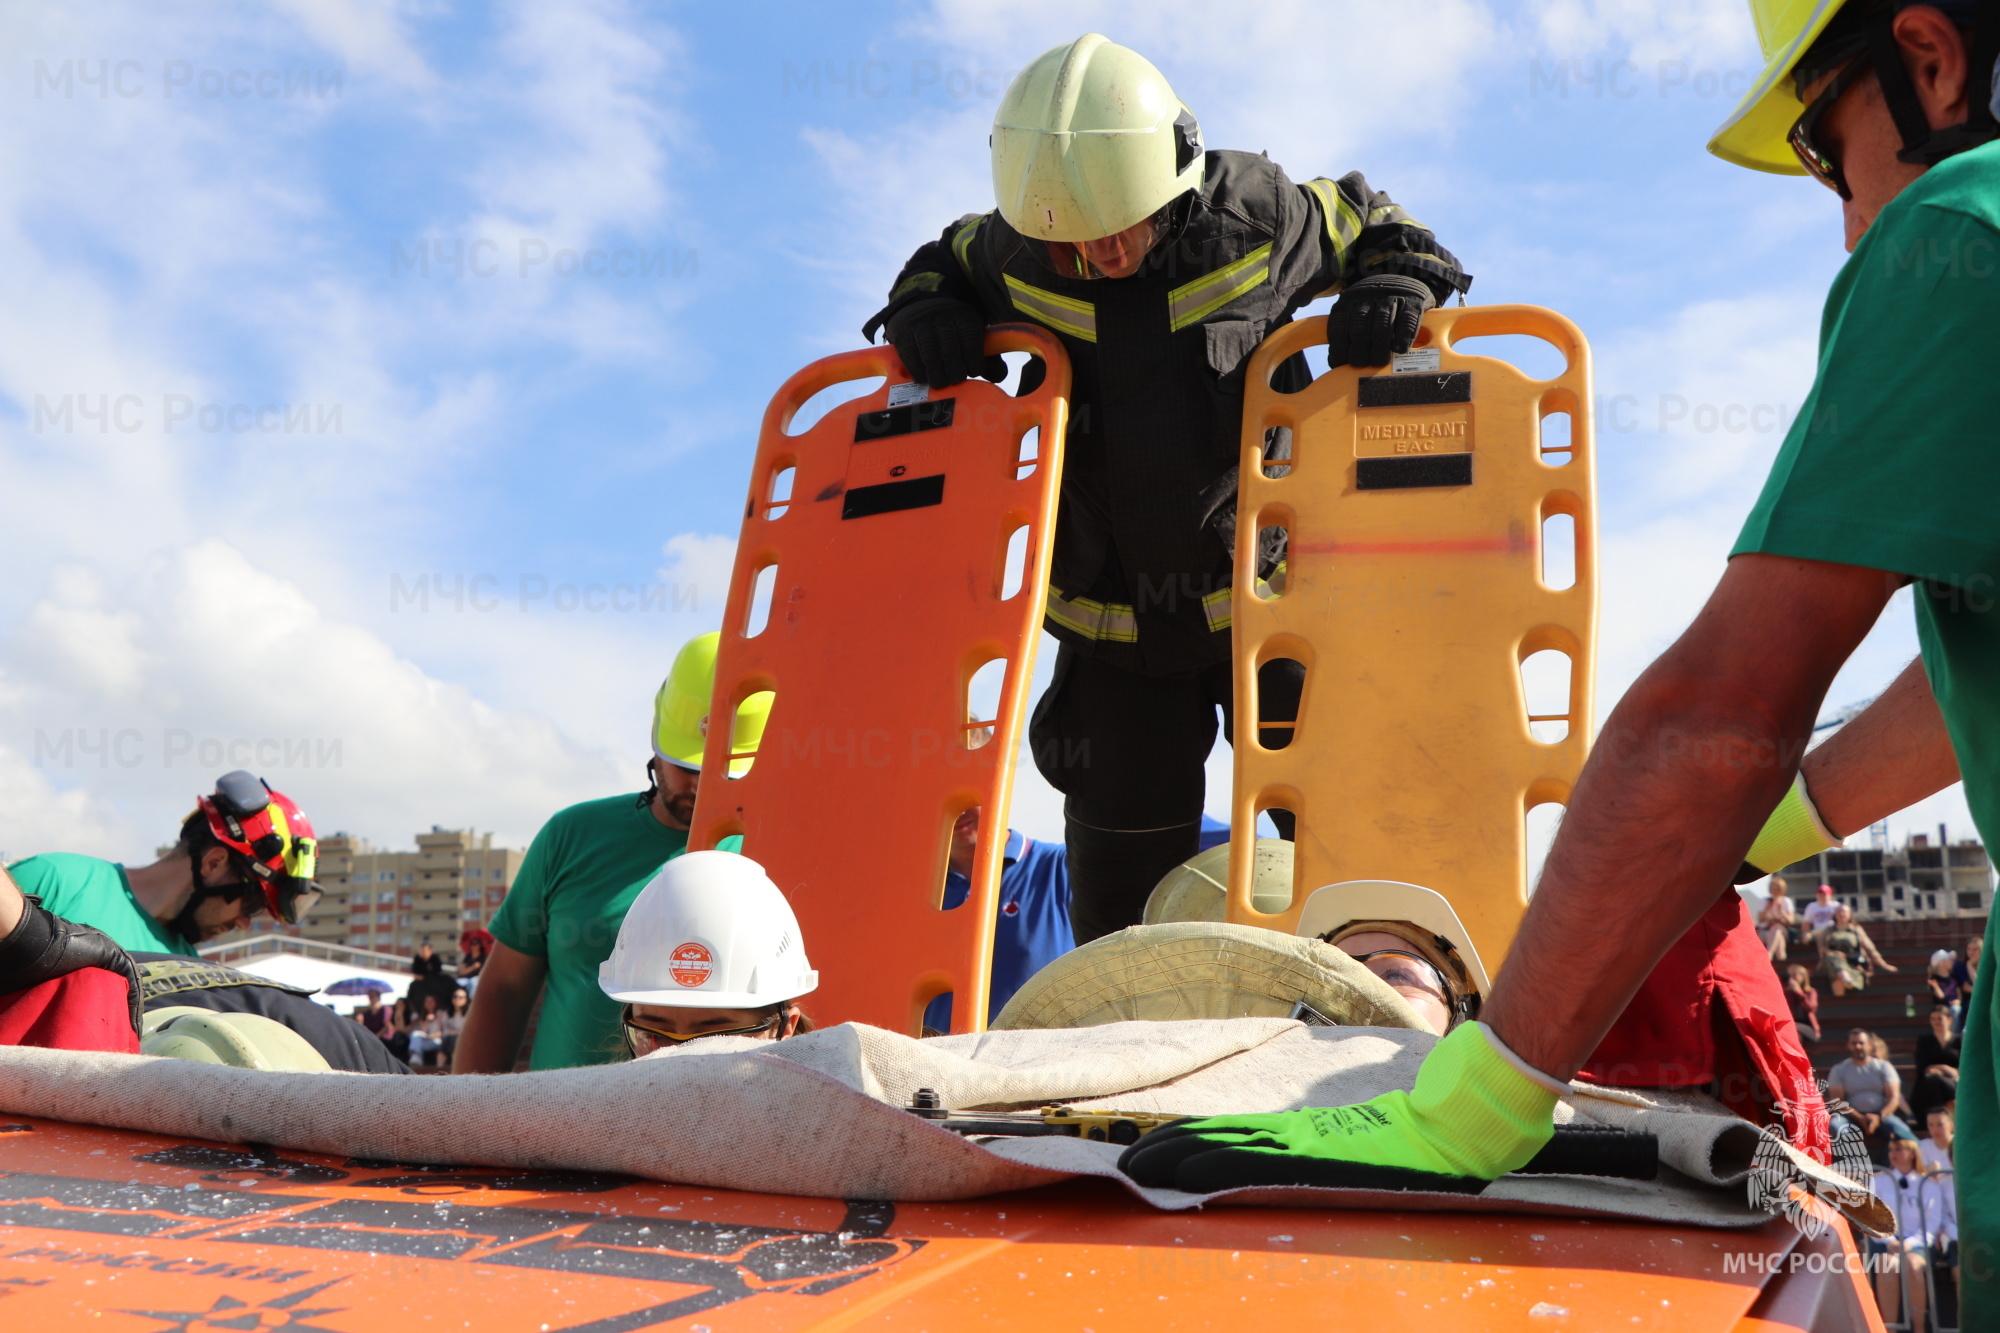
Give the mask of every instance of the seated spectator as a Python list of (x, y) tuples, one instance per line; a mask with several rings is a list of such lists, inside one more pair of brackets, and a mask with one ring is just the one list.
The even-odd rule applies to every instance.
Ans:
[(796, 1000), (817, 988), (818, 974), (810, 966), (797, 920), (784, 896), (753, 860), (727, 851), (687, 853), (667, 863), (640, 892), (626, 914), (610, 956), (598, 969), (602, 993), (621, 1006), (622, 1041), (628, 1058), (644, 1057), (698, 1039), (725, 1035), (778, 1041), (813, 1029)]
[(424, 939), (413, 955), (410, 970), (412, 975), (420, 978), (442, 974), (444, 968), (444, 960), (436, 954), (428, 939)]
[(1802, 910), (1804, 931), (1817, 943), (1833, 925), (1836, 911), (1840, 905), (1835, 902), (1831, 884), (1820, 884), (1817, 889), (1816, 898)]
[(412, 958), (411, 969), (414, 979), (406, 992), (412, 1014), (422, 1015), (426, 998), (435, 998), (440, 1012), (449, 1008), (451, 992), (459, 985), (446, 971), (444, 959), (434, 951), (429, 941), (424, 940)]
[(46, 910), (38, 898), (24, 895), (4, 869), (0, 869), (0, 1045), (36, 1046), (54, 1049), (137, 1053), (140, 1043), (141, 983), (131, 958), (117, 942), (94, 928), (73, 923)]
[(1867, 976), (1876, 966), (1891, 972), (1899, 970), (1883, 958), (1863, 928), (1853, 921), (1851, 909), (1844, 903), (1834, 909), (1833, 923), (1820, 940), (1820, 971), (1829, 977), (1833, 996), (1838, 997), (1851, 990), (1858, 991), (1865, 988)]
[(1818, 993), (1811, 984), (1809, 971), (1804, 964), (1793, 963), (1788, 966), (1785, 993), (1793, 1019), (1801, 1031), (1809, 1031), (1813, 1040), (1819, 1040), (1822, 1034), (1817, 1015)]
[(1885, 1323), (1898, 1324), (1906, 1294), (1910, 1310), (1909, 1328), (1925, 1329), (1928, 1300), (1928, 1251), (1943, 1222), (1936, 1188), (1926, 1188), (1916, 1139), (1905, 1132), (1893, 1135), (1889, 1145), (1889, 1169), (1875, 1173), (1871, 1189), (1895, 1215), (1894, 1237), (1867, 1242), (1870, 1253), (1879, 1257), (1876, 1273), (1876, 1296)]
[(1927, 1137), (1918, 1144), (1923, 1167), (1927, 1172), (1954, 1171), (1953, 1149), (1955, 1134), (1954, 1112), (1950, 1107), (1938, 1106), (1930, 1109), (1927, 1116)]
[(1857, 1028), (1850, 1032), (1848, 1042), (1850, 1058), (1836, 1064), (1827, 1074), (1826, 1095), (1830, 1104), (1836, 1099), (1847, 1104), (1845, 1112), (1836, 1110), (1832, 1116), (1836, 1137), (1845, 1123), (1871, 1139), (1886, 1130), (1891, 1137), (1916, 1137), (1895, 1113), (1902, 1105), (1899, 1075), (1892, 1064), (1873, 1053), (1873, 1033)]
[(381, 992), (371, 990), (367, 993), (363, 1008), (354, 1012), (353, 1017), (369, 1031), (380, 1037), (389, 1014), (381, 1005)]
[(491, 934), (483, 929), (474, 927), (463, 931), (460, 942), (460, 960), (457, 970), (458, 985), (470, 996), (475, 992), (478, 978), (484, 967), (494, 942)]
[(1788, 940), (1797, 922), (1796, 912), (1790, 899), (1786, 894), (1782, 877), (1772, 876), (1769, 882), (1766, 899), (1758, 918), (1758, 934), (1765, 943), (1774, 962), (1786, 961)]
[(1916, 1084), (1910, 1100), (1913, 1114), (1921, 1120), (1934, 1107), (1947, 1105), (1956, 1101), (1962, 1037), (1952, 1032), (1952, 1010), (1943, 1004), (1932, 1007), (1929, 1016), (1930, 1029), (1917, 1037), (1914, 1064)]
[(1947, 1006), (1954, 1021), (1959, 1008), (1960, 994), (1959, 986), (1952, 973), (1956, 958), (1949, 950), (1940, 949), (1933, 952), (1930, 958), (1926, 981), (1931, 1004)]
[(433, 1065), (432, 1055), (443, 1049), (443, 1015), (435, 994), (426, 994), (422, 1001), (422, 1010), (412, 1020), (408, 1035), (411, 1066), (416, 1067)]
[(1955, 1030), (1962, 1031), (1971, 1006), (1973, 989), (1983, 948), (1983, 940), (1977, 936), (1967, 940), (1952, 968), (1952, 978), (1958, 984), (1960, 1006), (1955, 1021)]
[(411, 1007), (407, 997), (398, 997), (385, 1022), (380, 1036), (392, 1055), (408, 1064), (411, 1054)]
[[(991, 1022), (1027, 979), (1076, 945), (1069, 915), (1069, 884), (1064, 845), (1033, 840), (1009, 829), (1002, 861), (990, 972), (987, 1022)], [(955, 823), (941, 907), (947, 910), (959, 908), (969, 896), (980, 827), (980, 812), (976, 807), (961, 814)], [(931, 1000), (921, 1021), (926, 1036), (949, 1032), (952, 1022), (952, 995), (948, 992)]]
[(445, 1065), (449, 1065), (454, 1055), (458, 1038), (469, 1010), (469, 995), (463, 987), (453, 992), (451, 1009), (443, 1015), (441, 1020), (442, 1036), (442, 1050)]

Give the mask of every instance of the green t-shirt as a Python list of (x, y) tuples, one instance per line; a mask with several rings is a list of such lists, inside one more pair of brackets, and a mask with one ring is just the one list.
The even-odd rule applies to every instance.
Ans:
[[(547, 960), (547, 988), (529, 1062), (537, 1070), (611, 1062), (627, 1057), (620, 1029), (620, 1006), (605, 996), (598, 984), (598, 966), (610, 956), (627, 908), (663, 864), (686, 851), (687, 833), (664, 827), (635, 793), (576, 804), (555, 814), (533, 839), (515, 882), (491, 924), (492, 934), (509, 949)], [(718, 847), (737, 851), (741, 839), (729, 838)]]
[(163, 952), (198, 957), (196, 946), (152, 917), (136, 900), (123, 866), (97, 858), (67, 853), (50, 853), (29, 857), (6, 868), (23, 893), (40, 896), (44, 909), (67, 920), (98, 929), (128, 951)]
[[(1817, 378), (1734, 552), (1759, 552), (1879, 569), (1917, 578), (1916, 618), (1925, 666), (1954, 744), (1972, 814), (1989, 846), (2000, 840), (2000, 144), (1990, 144), (1931, 168), (1879, 214), (1834, 282), (1823, 315)], [(1967, 1022), (1958, 1094), (1958, 1217), (1965, 1246), (2000, 1247), (2000, 1084), (1996, 1084), (1995, 930), (1990, 916), (1974, 1011)], [(1988, 1320), (2000, 1319), (2000, 1283), (1966, 1292)]]

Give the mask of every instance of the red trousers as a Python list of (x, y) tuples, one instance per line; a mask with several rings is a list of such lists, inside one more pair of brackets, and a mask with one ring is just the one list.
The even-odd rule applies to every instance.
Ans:
[(34, 1046), (66, 1050), (138, 1053), (139, 1045), (131, 1024), (128, 981), (121, 974), (98, 968), (86, 968), (0, 997), (0, 1046)]
[(1781, 982), (1738, 894), (1732, 888), (1667, 951), (1578, 1076), (1611, 1087), (1710, 1087), (1733, 1111), (1759, 1124), (1780, 1123), (1794, 1146), (1823, 1162), (1831, 1161), (1828, 1117), (1813, 1067), (1798, 1035)]

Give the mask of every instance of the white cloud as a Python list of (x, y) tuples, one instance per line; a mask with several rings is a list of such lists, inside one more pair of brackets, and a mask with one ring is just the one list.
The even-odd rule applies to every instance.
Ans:
[(249, 767), (301, 801), (323, 832), (343, 828), (391, 845), (433, 822), (495, 830), (508, 845), (521, 846), (556, 808), (631, 786), (620, 755), (579, 747), (546, 715), (493, 707), (462, 686), (430, 676), (372, 633), (325, 616), (297, 586), (265, 571), (234, 546), (208, 541), (167, 552), (145, 575), (118, 582), (68, 570), (48, 586), (27, 617), (28, 628), (0, 650), (0, 786), (19, 798), (0, 802), (0, 845), (13, 854), (62, 849), (140, 857), (166, 838), (195, 795), (228, 768)]
[(728, 594), (738, 539), (730, 536), (683, 533), (668, 539), (661, 548), (670, 562), (658, 572), (660, 579), (671, 589), (677, 605), (685, 605), (708, 620), (719, 620)]

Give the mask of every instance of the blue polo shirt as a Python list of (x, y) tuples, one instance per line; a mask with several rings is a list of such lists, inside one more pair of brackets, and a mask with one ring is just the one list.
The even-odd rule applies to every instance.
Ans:
[[(1069, 914), (1070, 896), (1064, 845), (1036, 842), (1011, 829), (1003, 860), (990, 982), (989, 1023), (1027, 979), (1075, 945)], [(926, 1009), (923, 1025), (940, 1032), (950, 1031), (952, 994), (937, 996)], [(942, 905), (947, 911), (962, 906), (970, 895), (969, 879), (948, 871)]]

